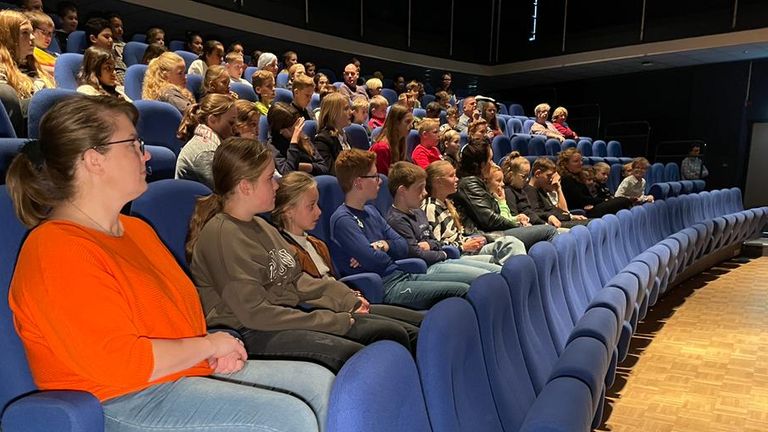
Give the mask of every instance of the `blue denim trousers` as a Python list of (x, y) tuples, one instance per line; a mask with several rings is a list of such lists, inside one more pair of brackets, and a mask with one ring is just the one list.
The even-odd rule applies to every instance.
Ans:
[(291, 361), (269, 361), (249, 360), (240, 371), (230, 374), (220, 374), (207, 377), (187, 377), (171, 382), (158, 384), (137, 392), (104, 401), (105, 430), (109, 432), (164, 431), (200, 432), (247, 431), (280, 431), (291, 432), (323, 430), (326, 422), (328, 401), (334, 376), (330, 371), (323, 367), (312, 363)]

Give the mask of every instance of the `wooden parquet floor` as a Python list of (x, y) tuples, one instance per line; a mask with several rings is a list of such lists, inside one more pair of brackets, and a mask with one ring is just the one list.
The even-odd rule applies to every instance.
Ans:
[(627, 358), (619, 367), (614, 386), (608, 391), (603, 424), (599, 430), (619, 432), (714, 431), (768, 431), (768, 256), (743, 262), (739, 259), (723, 263), (677, 286), (653, 308), (639, 325)]

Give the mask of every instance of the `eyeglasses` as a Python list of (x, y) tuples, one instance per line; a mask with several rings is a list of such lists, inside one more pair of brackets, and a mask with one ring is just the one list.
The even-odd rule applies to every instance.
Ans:
[(145, 144), (142, 138), (136, 137), (137, 138), (132, 138), (121, 140), (109, 142), (91, 147), (94, 148), (112, 145), (116, 144), (129, 143), (133, 144), (135, 142), (139, 142), (139, 150), (142, 156), (145, 155)]
[(53, 32), (49, 31), (39, 28), (35, 28), (34, 31), (38, 32), (44, 36), (47, 37), (52, 37)]

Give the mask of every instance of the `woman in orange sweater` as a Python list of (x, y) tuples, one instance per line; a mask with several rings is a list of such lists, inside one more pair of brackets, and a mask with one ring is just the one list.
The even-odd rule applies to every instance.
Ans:
[(113, 98), (75, 96), (53, 107), (41, 121), (40, 140), (27, 143), (9, 168), (7, 183), (19, 219), (32, 229), (21, 250), (10, 289), (9, 299), (17, 331), (23, 341), (35, 382), (43, 390), (67, 389), (91, 392), (103, 403), (106, 431), (171, 427), (177, 431), (258, 430), (302, 431), (319, 429), (323, 423), (332, 375), (320, 366), (299, 362), (249, 361), (241, 341), (224, 332), (208, 333), (196, 289), (151, 228), (141, 220), (120, 214), (120, 209), (147, 189), (145, 164), (150, 158), (135, 130), (138, 113), (132, 105)]

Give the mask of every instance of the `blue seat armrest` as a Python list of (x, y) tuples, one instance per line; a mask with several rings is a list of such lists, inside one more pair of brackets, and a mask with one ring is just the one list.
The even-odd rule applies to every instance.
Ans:
[(370, 303), (383, 303), (384, 290), (381, 277), (375, 273), (360, 273), (342, 278), (339, 280), (353, 289), (360, 291), (368, 301)]
[(395, 262), (399, 269), (407, 273), (422, 274), (427, 272), (427, 266), (425, 261), (419, 258), (405, 258), (407, 259), (402, 259)]
[(461, 254), (460, 250), (457, 247), (448, 245), (447, 246), (443, 246), (442, 249), (447, 255), (448, 259), (456, 259), (460, 258)]
[(617, 319), (613, 311), (600, 307), (596, 307), (587, 310), (575, 325), (569, 336), (568, 342), (580, 337), (591, 337), (598, 340), (605, 345), (610, 353), (617, 346), (619, 332), (618, 327), (620, 323)]
[(79, 391), (43, 391), (29, 394), (11, 403), (4, 411), (1, 424), (3, 432), (14, 432), (18, 431), (31, 432), (56, 431), (79, 432), (100, 432), (104, 430), (104, 419), (102, 407), (99, 400), (90, 393)]
[(591, 425), (593, 414), (592, 397), (589, 387), (578, 379), (567, 377), (561, 377), (550, 381), (544, 388), (530, 407), (518, 432), (565, 431), (583, 431), (592, 430)]
[(603, 391), (605, 378), (610, 365), (610, 360), (613, 348), (609, 352), (600, 341), (587, 337), (580, 337), (569, 342), (553, 367), (549, 378), (550, 380), (560, 377), (569, 377), (579, 379), (589, 387), (593, 397), (594, 406), (602, 402), (600, 399)]

